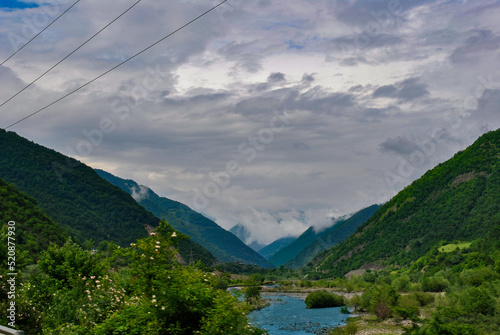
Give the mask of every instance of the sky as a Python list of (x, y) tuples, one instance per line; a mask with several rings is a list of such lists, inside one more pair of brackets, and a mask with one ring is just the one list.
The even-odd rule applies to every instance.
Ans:
[[(472, 144), (483, 133), (500, 128), (500, 1), (414, 1), (230, 0), (191, 25), (74, 94), (18, 124), (8, 130), (88, 164), (152, 188), (157, 194), (182, 202), (210, 218), (226, 229), (240, 223), (250, 231), (251, 241), (267, 244), (280, 237), (298, 235), (311, 225), (319, 230), (331, 224), (331, 219), (388, 200), (428, 170)], [(144, 0), (77, 52), (0, 109), (0, 128), (7, 126), (62, 97), (180, 27), (219, 2), (204, 0)], [(0, 67), (0, 102), (7, 100), (137, 1), (87, 0), (77, 4), (34, 41)], [(66, 0), (34, 0), (30, 2), (2, 1), (0, 8), (0, 60), (7, 58), (74, 2)]]

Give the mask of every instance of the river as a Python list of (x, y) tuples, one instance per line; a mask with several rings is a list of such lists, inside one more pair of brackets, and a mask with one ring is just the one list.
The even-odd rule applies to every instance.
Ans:
[(313, 309), (307, 309), (303, 298), (300, 298), (295, 295), (285, 294), (281, 293), (277, 294), (262, 293), (262, 298), (272, 300), (271, 305), (261, 310), (251, 312), (249, 316), (252, 324), (268, 331), (269, 335), (308, 335), (315, 334), (320, 335), (327, 334), (327, 329), (333, 327), (344, 325), (346, 319), (352, 315), (340, 313), (340, 307)]

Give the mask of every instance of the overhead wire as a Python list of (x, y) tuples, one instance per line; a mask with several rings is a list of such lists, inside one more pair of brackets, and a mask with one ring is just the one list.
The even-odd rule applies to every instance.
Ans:
[(58, 20), (72, 8), (79, 2), (82, 0), (78, 0), (74, 3), (68, 8), (60, 15), (57, 17), (50, 23), (20, 48), (12, 54), (0, 64), (0, 66), (1, 66), (9, 60), (24, 48), (41, 34), (47, 29), (54, 23)]
[(0, 108), (2, 107), (17, 96), (39, 80), (72, 55), (84, 46), (98, 35), (116, 21), (124, 15), (134, 7), (143, 0), (138, 0), (131, 6), (114, 19), (109, 23), (102, 28), (92, 36), (75, 49), (54, 65), (34, 80), (12, 96), (2, 103), (0, 104)]
[(157, 45), (166, 39), (170, 37), (191, 24), (214, 10), (228, 1), (229, 0), (224, 0), (198, 16), (157, 41), (130, 57), (108, 70), (89, 81), (54, 101), (47, 105), (26, 116), (4, 128), (5, 130), (10, 128), (39, 113), (73, 94), (111, 72), (133, 59), (150, 49)]

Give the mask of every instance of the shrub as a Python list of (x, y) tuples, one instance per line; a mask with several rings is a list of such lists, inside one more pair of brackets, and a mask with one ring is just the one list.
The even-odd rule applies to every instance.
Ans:
[(396, 292), (392, 286), (385, 284), (375, 286), (364, 292), (361, 298), (362, 302), (361, 304), (363, 309), (368, 310), (375, 315), (381, 319), (385, 319), (391, 316), (391, 311), (390, 307), (396, 305), (399, 298), (399, 296)]
[(307, 309), (314, 308), (338, 307), (345, 305), (343, 297), (341, 296), (324, 291), (316, 291), (309, 294), (305, 301)]
[(424, 292), (416, 292), (412, 295), (414, 295), (416, 299), (420, 304), (421, 307), (427, 306), (429, 304), (433, 302), (434, 302), (435, 298), (434, 295)]
[(403, 276), (393, 280), (392, 285), (396, 291), (408, 291), (410, 287), (410, 278), (407, 276)]
[(422, 283), (422, 288), (424, 291), (433, 292), (441, 292), (445, 290), (449, 285), (450, 284), (448, 280), (443, 277), (438, 276), (435, 276), (431, 277), (427, 277), (423, 278)]
[(355, 311), (359, 311), (361, 306), (362, 306), (362, 299), (360, 295), (354, 295), (347, 301), (347, 305), (355, 309), (353, 310)]

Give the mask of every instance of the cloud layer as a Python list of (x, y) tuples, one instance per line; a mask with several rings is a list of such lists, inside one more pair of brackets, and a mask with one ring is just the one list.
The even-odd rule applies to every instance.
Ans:
[[(483, 133), (500, 127), (500, 23), (500, 4), (496, 1), (467, 2), (417, 1), (317, 1), (299, 0), (251, 1), (233, 0), (116, 70), (68, 98), (10, 129), (36, 142), (75, 157), (88, 164), (151, 187), (155, 192), (192, 206), (228, 229), (237, 224), (246, 225), (254, 240), (264, 244), (287, 235), (297, 235), (312, 225), (320, 229), (337, 217), (386, 200), (431, 168), (467, 146)], [(174, 1), (146, 0), (25, 92), (1, 108), (0, 127), (5, 127), (64, 95), (171, 32), (217, 3), (194, 0)], [(80, 3), (0, 69), (0, 98), (2, 102), (21, 89), (136, 1), (121, 2), (91, 0)], [(4, 59), (71, 4), (62, 0), (39, 1), (39, 8), (0, 8), (0, 58)]]

